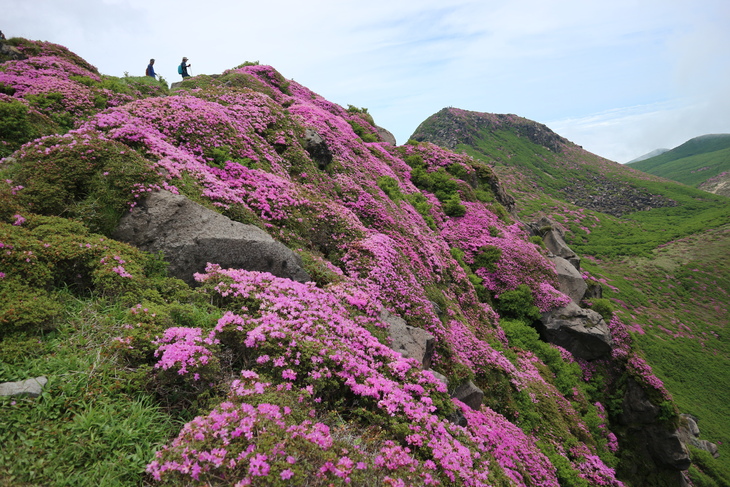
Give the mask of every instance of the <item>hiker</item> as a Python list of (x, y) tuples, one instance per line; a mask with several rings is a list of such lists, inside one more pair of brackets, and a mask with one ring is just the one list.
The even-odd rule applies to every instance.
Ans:
[(4, 34), (3, 35), (2, 31), (0, 31), (0, 40), (6, 40), (6, 38)]
[(191, 66), (190, 64), (185, 64), (188, 60), (187, 56), (182, 58), (182, 62), (179, 66), (178, 69), (178, 73), (181, 74), (183, 79), (190, 76), (188, 72), (187, 68)]
[(155, 62), (155, 59), (150, 59), (150, 62), (146, 70), (146, 76), (148, 76), (153, 78), (157, 77), (153, 66)]

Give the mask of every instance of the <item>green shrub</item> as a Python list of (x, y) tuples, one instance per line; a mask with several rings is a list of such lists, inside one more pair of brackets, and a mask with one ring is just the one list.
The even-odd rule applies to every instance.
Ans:
[[(62, 215), (84, 221), (92, 231), (109, 235), (116, 226), (119, 220), (141, 189), (155, 185), (161, 180), (151, 167), (151, 163), (123, 144), (86, 134), (76, 134), (72, 136), (53, 136), (42, 139), (18, 153), (16, 161), (7, 169), (7, 177), (25, 188), (17, 194), (19, 202), (31, 211), (45, 215)], [(41, 158), (37, 157), (38, 152), (45, 155)]]
[(485, 245), (480, 247), (478, 252), (474, 258), (474, 269), (484, 268), (491, 272), (497, 271), (496, 264), (502, 256), (502, 251), (500, 248), (490, 245)]
[(516, 289), (502, 293), (497, 300), (497, 310), (502, 316), (524, 320), (531, 322), (540, 319), (540, 311), (534, 304), (534, 299), (530, 288), (525, 284), (520, 284)]
[(37, 111), (30, 108), (19, 100), (0, 98), (0, 158), (6, 157), (18, 149), (25, 143), (45, 135), (49, 135), (61, 130), (51, 119)]
[(425, 163), (421, 154), (412, 154), (404, 157), (404, 161), (412, 168), (419, 168), (423, 169), (425, 167)]
[(404, 197), (400, 189), (398, 182), (394, 178), (387, 176), (381, 176), (377, 178), (377, 184), (380, 189), (393, 201), (398, 201), (403, 199)]
[(609, 299), (603, 298), (598, 298), (596, 299), (592, 299), (590, 309), (591, 309), (599, 313), (604, 319), (607, 322), (611, 320), (615, 309)]
[(29, 286), (16, 279), (5, 278), (0, 280), (0, 337), (10, 334), (20, 332), (35, 333), (52, 329), (62, 313), (62, 307), (53, 296), (47, 291)]
[(538, 235), (539, 236), (531, 236), (529, 239), (530, 242), (544, 249), (546, 249), (546, 247), (544, 241), (542, 237)]

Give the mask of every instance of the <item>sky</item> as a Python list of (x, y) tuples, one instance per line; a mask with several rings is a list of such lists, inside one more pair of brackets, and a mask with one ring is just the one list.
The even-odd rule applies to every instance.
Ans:
[(192, 74), (217, 74), (251, 60), (275, 67), (286, 79), (292, 79), (338, 105), (367, 108), (377, 124), (393, 133), (398, 144), (405, 143), (421, 122), (444, 107), (491, 113), (511, 113), (545, 124), (554, 131), (598, 155), (623, 163), (659, 148), (671, 149), (694, 137), (712, 133), (730, 133), (730, 0), (445, 0), (310, 0), (306, 2), (290, 0), (0, 0), (0, 28), (6, 36), (48, 41), (64, 45), (110, 76), (143, 76), (150, 58), (156, 58), (155, 69), (169, 82), (178, 81), (177, 65), (188, 56)]

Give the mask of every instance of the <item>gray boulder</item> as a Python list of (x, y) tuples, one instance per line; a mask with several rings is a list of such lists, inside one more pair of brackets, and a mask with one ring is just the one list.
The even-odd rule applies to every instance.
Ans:
[(27, 379), (23, 381), (0, 383), (0, 396), (21, 396), (38, 397), (42, 392), (43, 387), (47, 384), (47, 379), (44, 375), (36, 378)]
[(303, 268), (300, 257), (257, 227), (233, 221), (182, 196), (165, 191), (158, 191), (151, 194), (122, 218), (112, 237), (150, 252), (162, 252), (169, 263), (169, 273), (191, 284), (195, 283), (193, 274), (204, 271), (207, 263), (219, 264), (222, 268), (237, 268), (255, 271), (268, 272), (278, 277), (287, 278), (300, 282), (310, 281), (310, 277)]
[(313, 161), (317, 163), (319, 169), (323, 170), (333, 161), (333, 155), (326, 142), (315, 130), (307, 128), (305, 131), (303, 138), (303, 144), (305, 149), (309, 154)]
[(547, 258), (555, 264), (559, 286), (559, 290), (570, 297), (575, 303), (579, 303), (583, 299), (588, 287), (585, 281), (578, 270), (567, 260), (561, 257), (553, 255)]
[(471, 381), (469, 381), (459, 385), (451, 396), (461, 401), (472, 409), (477, 410), (480, 408), (484, 397), (484, 392)]
[(429, 369), (431, 364), (432, 357), (435, 346), (435, 337), (425, 330), (407, 325), (404, 319), (390, 313), (383, 308), (380, 313), (380, 319), (390, 325), (391, 348), (407, 358), (412, 358), (418, 361), (422, 365), (423, 369)]
[(11, 60), (23, 60), (28, 58), (20, 50), (8, 43), (0, 40), (0, 62), (3, 62)]
[(613, 345), (613, 340), (608, 326), (600, 314), (592, 310), (582, 308), (572, 302), (566, 306), (542, 314), (538, 327), (542, 337), (546, 341), (562, 347), (571, 352), (574, 357), (592, 360), (606, 356), (611, 352)]
[(622, 424), (632, 426), (637, 426), (654, 423), (659, 413), (659, 408), (651, 402), (643, 389), (635, 380), (630, 378), (628, 381), (622, 404), (622, 411), (619, 420)]
[(536, 222), (529, 225), (534, 234), (541, 236), (546, 247), (551, 253), (568, 261), (578, 270), (580, 270), (580, 259), (576, 253), (569, 248), (564, 239), (564, 232), (557, 222), (547, 217), (544, 217)]
[(691, 461), (688, 449), (682, 441), (678, 430), (669, 430), (660, 425), (651, 425), (645, 429), (645, 435), (648, 442), (648, 448), (655, 461), (659, 464), (675, 470), (687, 470), (691, 464)]
[(676, 470), (686, 470), (690, 464), (690, 457), (683, 436), (682, 428), (676, 429), (668, 429), (667, 426), (658, 422), (659, 407), (652, 403), (642, 387), (634, 379), (629, 379), (623, 401), (621, 414), (618, 422), (634, 430), (643, 443), (646, 450), (657, 464)]
[(688, 414), (681, 414), (680, 417), (681, 421), (678, 431), (681, 439), (686, 445), (690, 445), (708, 452), (716, 458), (719, 457), (719, 450), (717, 445), (707, 440), (700, 439), (700, 430), (697, 423), (697, 419), (693, 416)]
[(392, 145), (396, 145), (396, 138), (391, 132), (386, 129), (379, 126), (376, 126), (377, 133), (381, 141), (388, 143)]

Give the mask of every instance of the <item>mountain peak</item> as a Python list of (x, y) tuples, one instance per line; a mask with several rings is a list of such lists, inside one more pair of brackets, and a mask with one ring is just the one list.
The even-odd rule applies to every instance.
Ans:
[(544, 147), (553, 152), (562, 152), (564, 146), (570, 143), (568, 140), (558, 135), (545, 125), (513, 114), (499, 114), (470, 111), (452, 107), (447, 107), (431, 116), (418, 126), (411, 138), (417, 141), (427, 140), (446, 148), (453, 149), (460, 144), (473, 145), (475, 141), (479, 139), (482, 131), (497, 128), (511, 128), (520, 136), (526, 137), (531, 141)]

